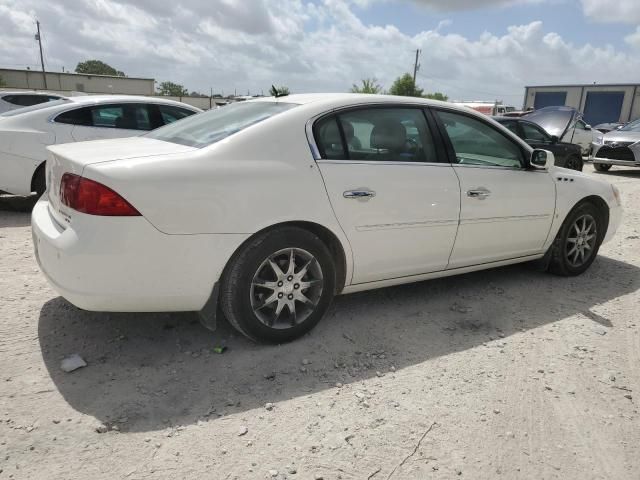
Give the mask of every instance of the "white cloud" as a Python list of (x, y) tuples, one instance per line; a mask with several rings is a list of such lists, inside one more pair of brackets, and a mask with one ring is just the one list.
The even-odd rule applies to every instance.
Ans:
[(640, 24), (640, 0), (582, 0), (584, 15), (589, 17), (596, 21), (603, 22), (616, 22), (634, 24)]
[[(38, 63), (37, 43), (33, 39), (35, 14), (42, 22), (48, 68), (74, 67), (80, 61), (96, 57), (131, 75), (180, 82), (191, 90), (232, 92), (236, 87), (239, 93), (267, 91), (271, 84), (288, 85), (293, 92), (328, 91), (345, 91), (364, 77), (376, 77), (387, 89), (398, 75), (412, 70), (415, 48), (422, 50), (418, 83), (428, 91), (440, 91), (459, 99), (502, 99), (518, 105), (522, 102), (523, 87), (528, 84), (635, 81), (640, 62), (638, 55), (617, 50), (611, 46), (573, 45), (557, 33), (546, 31), (542, 22), (513, 26), (501, 33), (486, 32), (476, 39), (453, 33), (445, 25), (408, 36), (393, 25), (365, 25), (357, 15), (360, 8), (348, 0), (324, 0), (319, 4), (307, 3), (303, 0), (282, 0), (277, 3), (266, 0), (235, 2), (228, 0), (183, 0), (178, 7), (153, 0), (81, 0), (71, 8), (63, 0), (0, 0), (0, 66)], [(626, 39), (630, 43), (640, 43), (640, 30)]]
[(640, 49), (640, 27), (637, 27), (636, 31), (633, 33), (625, 37), (625, 41), (632, 46)]

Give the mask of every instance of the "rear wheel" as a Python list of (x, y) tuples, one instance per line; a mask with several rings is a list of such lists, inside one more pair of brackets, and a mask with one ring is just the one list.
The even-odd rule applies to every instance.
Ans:
[(326, 312), (333, 298), (335, 289), (335, 270), (332, 257), (326, 245), (315, 235), (298, 227), (286, 227), (261, 233), (246, 243), (234, 257), (223, 276), (220, 295), (220, 303), (225, 316), (234, 327), (246, 336), (254, 340), (275, 343), (287, 342), (299, 337), (314, 327)]
[(601, 212), (591, 203), (583, 203), (574, 209), (565, 220), (551, 247), (551, 259), (549, 265), (549, 271), (555, 274), (565, 276), (576, 276), (587, 270), (596, 257), (603, 238), (605, 227)]
[(577, 156), (570, 156), (569, 158), (568, 156), (565, 166), (565, 168), (571, 169), (579, 171), (582, 171), (583, 167), (583, 162), (581, 158)]
[(611, 166), (612, 165), (599, 163), (594, 163), (594, 167), (596, 171), (601, 172), (605, 172), (609, 170), (610, 170)]

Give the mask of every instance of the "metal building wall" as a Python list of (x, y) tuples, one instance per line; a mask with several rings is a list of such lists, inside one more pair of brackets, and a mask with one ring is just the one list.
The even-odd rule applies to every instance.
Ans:
[(531, 86), (525, 87), (525, 98), (524, 107), (529, 108), (535, 106), (535, 100), (537, 92), (566, 92), (566, 98), (565, 105), (573, 107), (584, 113), (588, 92), (624, 92), (624, 97), (618, 119), (614, 120), (624, 122), (640, 118), (640, 84), (619, 84), (597, 85), (590, 84), (590, 85), (540, 86)]

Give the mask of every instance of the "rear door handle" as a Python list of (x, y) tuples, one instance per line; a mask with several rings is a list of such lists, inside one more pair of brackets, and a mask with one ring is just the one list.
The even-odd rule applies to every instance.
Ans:
[(477, 199), (482, 200), (490, 196), (491, 192), (487, 189), (483, 187), (480, 187), (475, 189), (469, 190), (467, 192), (467, 196), (472, 198), (476, 198)]
[(376, 192), (371, 190), (365, 189), (357, 189), (355, 190), (351, 190), (343, 192), (343, 197), (347, 199), (365, 199), (372, 198), (376, 196)]

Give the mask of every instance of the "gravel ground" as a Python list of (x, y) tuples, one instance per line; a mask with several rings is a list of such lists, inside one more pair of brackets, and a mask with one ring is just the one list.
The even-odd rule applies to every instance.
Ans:
[[(640, 479), (640, 292), (640, 212), (640, 171), (615, 168), (604, 177), (620, 186), (627, 207), (623, 226), (585, 275), (567, 280), (516, 266), (337, 298), (328, 316), (308, 337), (284, 346), (256, 346), (237, 335), (224, 323), (214, 335), (202, 329), (193, 314), (105, 314), (80, 311), (59, 297), (46, 283), (33, 259), (27, 200), (0, 197), (0, 478), (41, 479), (185, 478), (238, 479), (532, 479)], [(61, 371), (61, 360), (77, 352), (89, 365), (71, 373)], [(228, 346), (224, 354), (215, 353), (216, 346)]]

